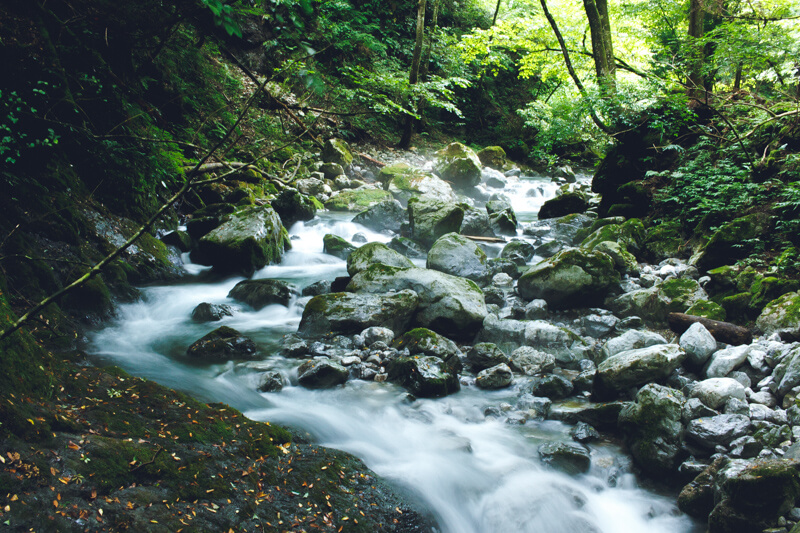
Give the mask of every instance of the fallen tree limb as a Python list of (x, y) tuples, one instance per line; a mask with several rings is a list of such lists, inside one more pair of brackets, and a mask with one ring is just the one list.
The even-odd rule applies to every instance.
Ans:
[(219, 171), (220, 170), (226, 170), (246, 168), (253, 166), (249, 163), (235, 162), (216, 162), (214, 163), (208, 163), (196, 168), (194, 165), (182, 167), (184, 171), (188, 176), (190, 172), (193, 174), (201, 174)]
[(734, 324), (681, 313), (670, 313), (667, 318), (670, 329), (679, 335), (685, 332), (693, 323), (699, 323), (705, 327), (717, 341), (733, 345), (751, 344), (752, 340), (752, 332), (748, 329)]
[(365, 154), (356, 151), (356, 155), (372, 163), (381, 167), (383, 167), (387, 166), (387, 164), (371, 157)]
[(504, 238), (498, 237), (472, 236), (474, 235), (461, 235), (464, 237), (471, 240), (479, 242), (496, 243), (505, 243), (507, 242)]

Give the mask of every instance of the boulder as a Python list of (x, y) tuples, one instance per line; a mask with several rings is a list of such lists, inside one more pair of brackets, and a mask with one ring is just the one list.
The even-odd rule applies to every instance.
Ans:
[(777, 387), (774, 389), (776, 394), (780, 397), (785, 395), (800, 384), (800, 346), (796, 346), (789, 351), (784, 358), (781, 364), (776, 367), (773, 375), (778, 383)]
[(719, 377), (724, 377), (741, 365), (746, 361), (750, 346), (746, 345), (734, 346), (715, 352), (711, 357), (705, 371), (706, 376), (710, 378)]
[(322, 151), (322, 160), (326, 163), (334, 163), (346, 168), (352, 164), (353, 160), (353, 156), (347, 143), (343, 140), (335, 138), (331, 138), (324, 143)]
[(667, 340), (662, 336), (654, 332), (638, 330), (628, 330), (621, 335), (606, 342), (602, 347), (600, 356), (602, 360), (620, 353), (626, 351), (658, 345), (662, 345), (667, 344)]
[(639, 266), (634, 255), (628, 252), (623, 244), (610, 241), (602, 241), (594, 247), (594, 251), (604, 253), (610, 256), (614, 262), (615, 268), (622, 274), (638, 275), (639, 270)]
[(530, 242), (521, 240), (512, 240), (504, 246), (500, 254), (500, 258), (513, 258), (518, 257), (522, 258), (523, 262), (526, 263), (532, 259), (536, 251), (535, 247)]
[(800, 340), (800, 292), (790, 292), (768, 303), (764, 308), (756, 322), (756, 327), (767, 336), (777, 332), (784, 341), (791, 342)]
[(692, 386), (690, 394), (691, 398), (697, 398), (706, 406), (712, 409), (718, 410), (722, 408), (732, 397), (742, 401), (746, 401), (746, 396), (745, 387), (737, 381), (731, 378), (726, 378), (712, 378), (697, 382)]
[(292, 297), (299, 293), (296, 287), (284, 281), (272, 279), (257, 279), (255, 280), (245, 280), (237, 283), (229, 293), (228, 297), (246, 304), (255, 310), (259, 310), (268, 305), (275, 304), (288, 306)]
[(567, 249), (537, 264), (522, 275), (518, 282), (518, 291), (523, 298), (531, 300), (540, 298), (546, 300), (551, 308), (560, 309), (572, 307), (587, 307), (602, 301), (609, 289), (619, 282), (620, 278), (610, 257), (606, 254), (579, 249)]
[(619, 426), (623, 433), (626, 442), (637, 464), (646, 472), (655, 476), (672, 476), (681, 460), (682, 436), (682, 410), (685, 400), (684, 396), (680, 391), (655, 384), (647, 384), (638, 391), (635, 401), (621, 410), (619, 417)]
[(420, 244), (413, 240), (402, 236), (396, 236), (389, 242), (388, 247), (410, 258), (425, 258), (427, 254), (424, 248)]
[(317, 210), (317, 206), (311, 198), (302, 194), (298, 190), (291, 188), (285, 188), (270, 204), (280, 217), (283, 224), (287, 228), (296, 222), (301, 221), (308, 221), (313, 219)]
[(191, 254), (192, 261), (204, 265), (210, 265), (221, 271), (250, 275), (256, 270), (262, 268), (268, 264), (279, 262), (286, 245), (285, 230), (277, 213), (270, 207), (255, 206), (247, 208), (232, 214), (228, 220), (202, 237)]
[(488, 214), (484, 209), (479, 209), (475, 207), (465, 207), (464, 214), (461, 225), (460, 232), (463, 235), (491, 237), (496, 237), (495, 233), (491, 225)]
[(518, 223), (517, 218), (512, 206), (508, 202), (495, 200), (487, 202), (486, 207), (491, 228), (496, 234), (505, 235), (516, 235)]
[(188, 232), (177, 230), (175, 231), (168, 231), (161, 236), (161, 241), (168, 246), (175, 246), (181, 253), (187, 252), (191, 249), (192, 243), (192, 239)]
[(364, 245), (353, 251), (347, 258), (347, 271), (350, 276), (354, 276), (374, 264), (380, 264), (401, 269), (406, 268), (411, 268), (415, 266), (411, 260), (398, 252), (379, 242), (373, 242)]
[(405, 348), (409, 350), (409, 355), (413, 356), (421, 354), (428, 356), (428, 355), (437, 357), (446, 363), (447, 369), (455, 373), (462, 371), (462, 364), (460, 359), (462, 352), (454, 342), (447, 338), (431, 330), (424, 328), (415, 328), (398, 337), (393, 341), (392, 346), (399, 350)]
[(447, 369), (445, 363), (436, 356), (421, 356), (419, 357), (401, 357), (390, 361), (387, 368), (389, 380), (398, 384), (409, 390), (414, 395), (422, 398), (441, 397), (459, 391), (460, 387), (458, 376)]
[(554, 355), (550, 353), (536, 349), (530, 346), (521, 346), (513, 351), (509, 357), (509, 364), (514, 370), (525, 374), (531, 376), (537, 375), (552, 371), (554, 369), (556, 360)]
[(459, 339), (472, 338), (488, 313), (481, 289), (472, 281), (432, 270), (417, 268), (401, 269), (377, 265), (372, 266), (354, 276), (347, 287), (348, 291), (371, 293), (383, 293), (394, 290), (411, 289), (419, 295), (419, 306), (414, 316), (414, 323), (419, 326), (428, 328), (446, 336)]
[(713, 451), (717, 445), (727, 446), (734, 440), (747, 434), (751, 426), (750, 419), (746, 416), (738, 414), (722, 414), (720, 415), (692, 420), (686, 428), (686, 438), (701, 447)]
[(428, 253), (426, 268), (446, 273), (451, 275), (469, 279), (481, 285), (488, 283), (491, 278), (492, 272), (489, 266), (486, 253), (471, 240), (456, 233), (449, 233), (436, 240)]
[(393, 199), (391, 194), (380, 189), (363, 187), (365, 188), (341, 190), (334, 195), (325, 203), (325, 207), (329, 210), (334, 211), (350, 211), (361, 212), (376, 204)]
[(513, 381), (513, 374), (510, 368), (505, 364), (499, 364), (492, 367), (485, 369), (477, 374), (476, 383), (479, 388), (492, 390), (505, 388), (511, 385)]
[(324, 179), (330, 182), (332, 181), (334, 182), (341, 176), (345, 176), (345, 171), (343, 166), (337, 163), (330, 162), (320, 165), (319, 170), (323, 175)]
[[(555, 359), (563, 365), (568, 366), (585, 354), (588, 347), (587, 343), (577, 335), (567, 329), (556, 326), (542, 320), (523, 321), (508, 319), (501, 319), (490, 313), (483, 322), (483, 327), (479, 332), (475, 342), (490, 342), (494, 343), (506, 352), (512, 352), (520, 347), (527, 346), (553, 355)], [(521, 359), (520, 368), (525, 364)], [(512, 368), (517, 363), (511, 362)]]
[(326, 234), (323, 238), (323, 252), (325, 253), (344, 260), (348, 259), (349, 255), (358, 248), (345, 239), (339, 236), (331, 234)]
[(717, 343), (715, 339), (701, 323), (698, 322), (691, 325), (681, 336), (679, 340), (679, 345), (686, 351), (688, 361), (697, 366), (702, 366), (717, 349)]
[(448, 233), (459, 232), (464, 216), (464, 207), (436, 199), (420, 197), (410, 199), (408, 207), (411, 238), (425, 245), (430, 246), (439, 238)]
[(625, 293), (611, 301), (609, 307), (615, 314), (621, 317), (627, 317), (634, 316), (639, 317), (648, 322), (653, 323), (663, 323), (666, 319), (670, 311), (670, 299), (661, 291), (659, 286), (655, 286), (650, 288), (640, 289)]
[(304, 309), (298, 330), (298, 336), (309, 338), (315, 338), (330, 334), (354, 335), (371, 326), (387, 327), (396, 333), (405, 331), (417, 309), (419, 298), (415, 292), (408, 290), (401, 290), (394, 294), (367, 294), (333, 293), (316, 296), (309, 301)]
[(745, 515), (755, 515), (774, 520), (790, 511), (795, 505), (795, 501), (800, 495), (800, 464), (796, 460), (776, 459), (769, 459), (748, 463), (742, 468), (738, 468), (730, 475), (723, 475), (719, 484), (720, 492), (729, 498), (733, 507), (736, 511)]
[(481, 179), (481, 163), (477, 155), (473, 150), (460, 143), (452, 143), (436, 153), (437, 160), (434, 166), (434, 171), (444, 180), (452, 183), (454, 188), (461, 189), (469, 189), (479, 184)]
[(253, 341), (236, 330), (225, 325), (209, 333), (191, 345), (187, 350), (187, 356), (194, 358), (199, 358), (220, 361), (226, 361), (236, 359), (256, 359), (258, 355), (257, 347)]
[(562, 442), (549, 442), (539, 446), (538, 451), (542, 463), (555, 469), (571, 475), (575, 475), (588, 472), (591, 465), (591, 457), (588, 449), (583, 445), (578, 443)]
[(377, 179), (382, 182), (385, 189), (402, 205), (406, 205), (411, 198), (421, 196), (432, 198), (451, 203), (456, 203), (457, 197), (450, 184), (436, 176), (403, 163), (396, 163), (383, 168)]
[(477, 153), (478, 158), (482, 165), (486, 166), (499, 171), (503, 170), (507, 163), (507, 158), (506, 153), (502, 147), (498, 146), (489, 146), (484, 148)]
[(268, 371), (261, 375), (257, 388), (261, 392), (278, 392), (282, 390), (284, 385), (283, 377), (279, 371)]
[(303, 362), (298, 369), (298, 381), (302, 386), (313, 389), (330, 388), (344, 383), (348, 380), (349, 372), (345, 367), (335, 362), (328, 359), (314, 359)]
[(589, 205), (584, 195), (577, 192), (568, 192), (545, 201), (539, 211), (538, 216), (538, 220), (556, 218), (571, 214), (582, 213), (588, 209)]
[(725, 321), (727, 314), (726, 310), (720, 305), (715, 302), (706, 300), (699, 300), (686, 310), (686, 314), (705, 318), (717, 321)]
[(572, 382), (568, 379), (558, 374), (550, 374), (535, 379), (532, 384), (531, 393), (535, 396), (548, 398), (552, 400), (557, 400), (565, 398), (571, 395), (574, 389)]
[(502, 364), (507, 364), (510, 358), (496, 345), (492, 343), (476, 343), (466, 354), (466, 359), (472, 372), (479, 372), (488, 368)]
[(392, 232), (399, 233), (403, 224), (407, 221), (408, 217), (406, 211), (397, 200), (387, 200), (373, 205), (355, 216), (352, 221), (362, 225), (374, 231), (379, 232), (387, 230)]
[(686, 356), (685, 352), (676, 344), (665, 344), (622, 352), (607, 359), (598, 366), (594, 382), (593, 397), (599, 400), (609, 399), (631, 388), (664, 379), (680, 366)]
[(326, 199), (332, 192), (330, 186), (326, 185), (323, 180), (315, 178), (301, 178), (292, 183), (301, 193), (309, 196), (313, 196), (317, 198), (325, 197)]
[(703, 271), (717, 267), (734, 263), (738, 259), (743, 259), (751, 254), (759, 237), (767, 233), (771, 225), (770, 217), (765, 213), (755, 213), (736, 219), (721, 226), (712, 236), (709, 240), (689, 261)]
[(638, 219), (632, 219), (620, 224), (607, 224), (597, 229), (583, 240), (579, 246), (591, 250), (598, 244), (605, 241), (610, 241), (624, 244), (627, 250), (635, 254), (639, 252), (645, 239), (646, 235), (642, 222)]
[(204, 302), (195, 307), (191, 314), (192, 321), (201, 323), (206, 322), (218, 321), (227, 316), (233, 316), (233, 309), (231, 306), (223, 304), (213, 304)]

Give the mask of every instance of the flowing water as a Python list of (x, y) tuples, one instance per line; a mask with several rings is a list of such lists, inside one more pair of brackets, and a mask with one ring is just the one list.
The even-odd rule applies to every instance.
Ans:
[[(662, 495), (641, 488), (630, 471), (630, 461), (618, 447), (607, 443), (591, 444), (592, 466), (589, 472), (574, 478), (541, 466), (536, 448), (542, 443), (555, 440), (570, 441), (569, 426), (557, 421), (528, 422), (524, 425), (510, 425), (483, 415), (485, 407), (515, 403), (518, 392), (513, 389), (487, 392), (470, 385), (446, 398), (408, 401), (403, 390), (392, 384), (352, 380), (332, 390), (310, 390), (296, 385), (296, 369), (300, 361), (265, 355), (264, 361), (213, 365), (188, 360), (184, 351), (193, 342), (219, 325), (231, 326), (257, 341), (264, 354), (277, 352), (281, 336), (296, 331), (303, 310), (297, 305), (273, 305), (256, 312), (244, 308), (217, 323), (196, 324), (188, 317), (195, 306), (202, 302), (237, 304), (226, 295), (241, 278), (215, 279), (202, 267), (187, 263), (190, 282), (144, 288), (142, 301), (120, 306), (116, 319), (90, 336), (88, 350), (100, 364), (116, 364), (135, 374), (187, 392), (205, 401), (225, 402), (245, 412), (249, 418), (291, 425), (309, 433), (321, 444), (354, 453), (378, 474), (415, 493), (433, 512), (445, 533), (496, 533), (519, 532), (556, 533), (664, 533), (704, 531), (697, 524), (677, 511), (673, 495)], [(294, 246), (280, 264), (264, 268), (253, 277), (282, 279), (302, 287), (319, 280), (331, 280), (346, 273), (345, 262), (322, 253), (322, 236), (331, 232), (350, 240), (360, 232), (370, 241), (388, 241), (390, 237), (349, 222), (353, 215), (324, 213), (310, 223), (297, 223), (290, 231)], [(548, 178), (521, 178), (504, 188), (521, 220), (533, 220), (541, 204), (554, 194), (555, 186)], [(290, 384), (278, 393), (257, 393), (258, 376), (265, 370), (279, 370)]]

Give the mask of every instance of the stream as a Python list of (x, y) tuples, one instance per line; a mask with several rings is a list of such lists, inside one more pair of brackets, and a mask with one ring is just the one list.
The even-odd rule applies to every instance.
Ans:
[[(181, 283), (142, 288), (142, 300), (120, 306), (114, 319), (89, 335), (87, 350), (98, 365), (115, 364), (131, 373), (188, 393), (204, 401), (228, 403), (253, 419), (290, 425), (310, 434), (319, 444), (351, 452), (363, 460), (373, 471), (417, 496), (431, 510), (445, 533), (492, 533), (521, 532), (554, 533), (665, 533), (705, 531), (700, 525), (677, 510), (674, 493), (660, 493), (643, 487), (632, 472), (630, 460), (617, 445), (600, 440), (590, 444), (592, 463), (589, 473), (573, 477), (544, 467), (539, 462), (537, 447), (547, 441), (571, 441), (568, 424), (556, 421), (532, 421), (516, 426), (484, 415), (485, 407), (515, 403), (520, 392), (514, 387), (498, 391), (479, 390), (472, 379), (459, 393), (443, 398), (408, 401), (406, 391), (391, 383), (353, 380), (333, 389), (311, 390), (297, 385), (297, 368), (302, 361), (267, 355), (279, 351), (282, 336), (296, 331), (303, 309), (296, 301), (287, 306), (271, 305), (256, 312), (226, 297), (233, 286), (244, 278), (214, 278), (205, 267), (191, 264), (185, 256), (187, 276)], [(281, 263), (257, 271), (253, 278), (279, 278), (302, 288), (318, 280), (330, 280), (346, 274), (345, 262), (322, 252), (322, 237), (329, 232), (351, 240), (359, 232), (369, 241), (387, 242), (391, 238), (350, 222), (354, 214), (322, 212), (313, 220), (290, 227), (293, 246)], [(189, 345), (219, 325), (231, 326), (256, 341), (265, 357), (263, 361), (220, 364), (197, 363), (184, 355)], [(535, 220), (540, 206), (558, 187), (548, 176), (513, 178), (502, 192), (510, 197), (520, 222)], [(190, 319), (191, 312), (200, 302), (225, 303), (239, 310), (220, 322), (197, 324)], [(287, 383), (279, 393), (257, 393), (259, 375), (266, 370), (281, 371)], [(499, 248), (486, 247), (487, 254), (497, 256)]]

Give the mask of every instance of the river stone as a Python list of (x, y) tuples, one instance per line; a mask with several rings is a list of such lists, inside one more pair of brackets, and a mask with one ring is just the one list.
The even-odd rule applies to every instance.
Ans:
[(621, 224), (608, 224), (598, 228), (581, 242), (580, 247), (591, 250), (600, 243), (606, 241), (610, 241), (624, 244), (627, 250), (635, 254), (639, 252), (646, 236), (646, 232), (641, 220), (633, 218)]
[(748, 515), (752, 514), (770, 516), (773, 520), (786, 513), (794, 507), (796, 498), (800, 495), (800, 475), (798, 471), (800, 464), (795, 460), (773, 459), (748, 463), (743, 468), (738, 469), (731, 475), (723, 475), (720, 484), (721, 491), (731, 499), (732, 506), (739, 512)]
[(682, 363), (686, 355), (684, 351), (676, 344), (666, 344), (622, 352), (603, 361), (598, 367), (594, 382), (593, 397), (599, 400), (612, 398), (618, 394), (634, 387), (666, 378)]
[(509, 365), (515, 370), (530, 376), (552, 371), (555, 366), (555, 356), (549, 353), (527, 346), (521, 346), (512, 352), (509, 358), (510, 360)]
[(435, 331), (446, 336), (457, 339), (472, 338), (479, 329), (488, 312), (481, 289), (472, 281), (432, 270), (417, 268), (401, 269), (379, 265), (374, 265), (355, 275), (347, 286), (348, 291), (371, 293), (381, 293), (411, 289), (419, 295), (419, 306), (414, 317), (415, 324)]
[(173, 246), (183, 253), (190, 251), (192, 243), (192, 237), (185, 231), (176, 230), (164, 233), (160, 238), (163, 243), (169, 246)]
[(284, 281), (272, 279), (257, 279), (255, 280), (245, 280), (236, 284), (228, 294), (228, 297), (246, 304), (257, 311), (271, 304), (278, 304), (284, 306), (288, 306), (293, 296), (297, 295), (298, 291), (296, 287)]
[(791, 349), (784, 358), (781, 364), (776, 367), (773, 375), (776, 379), (778, 384), (774, 390), (778, 397), (782, 397), (791, 391), (800, 384), (800, 345)]
[(223, 361), (235, 359), (256, 359), (258, 355), (257, 345), (253, 341), (236, 330), (225, 325), (209, 333), (194, 343), (186, 350), (189, 357)]
[(490, 279), (492, 273), (488, 265), (486, 253), (478, 247), (476, 243), (456, 233), (449, 233), (436, 240), (428, 253), (426, 268), (469, 279), (481, 285), (485, 285)]
[(403, 224), (407, 221), (408, 217), (406, 211), (397, 200), (387, 200), (376, 204), (361, 212), (354, 217), (352, 222), (360, 224), (374, 231), (379, 232), (387, 230), (397, 233), (399, 233)]
[(499, 146), (487, 146), (481, 150), (476, 154), (483, 165), (501, 172), (507, 163), (507, 158), (505, 150)]
[(581, 326), (585, 335), (598, 339), (603, 337), (612, 332), (619, 321), (619, 319), (612, 314), (592, 314), (584, 316), (580, 320)]
[(419, 303), (419, 298), (415, 292), (408, 290), (401, 290), (394, 294), (369, 294), (333, 293), (316, 296), (309, 301), (304, 309), (298, 330), (298, 335), (307, 338), (321, 337), (328, 334), (354, 335), (371, 326), (387, 327), (396, 333), (405, 331), (410, 323)]
[(325, 207), (329, 210), (334, 211), (350, 211), (361, 212), (373, 205), (392, 199), (391, 193), (375, 188), (363, 187), (365, 188), (341, 190), (336, 193), (325, 203)]
[(452, 143), (436, 153), (437, 159), (433, 169), (442, 179), (452, 183), (455, 188), (462, 189), (469, 189), (479, 184), (481, 179), (481, 163), (476, 153), (470, 148), (460, 143)]
[(360, 334), (364, 340), (364, 344), (369, 347), (376, 342), (383, 342), (387, 345), (391, 344), (395, 337), (395, 333), (389, 328), (373, 326), (365, 329)]
[(213, 304), (204, 302), (196, 306), (192, 312), (191, 315), (192, 320), (199, 323), (206, 322), (218, 321), (227, 316), (233, 316), (233, 309), (230, 305), (222, 304)]
[(505, 245), (500, 254), (500, 258), (510, 258), (516, 255), (522, 257), (525, 262), (531, 261), (535, 253), (535, 247), (530, 242), (521, 240), (513, 240)]
[(571, 395), (574, 388), (572, 382), (561, 375), (555, 374), (549, 374), (535, 379), (532, 384), (531, 393), (536, 396), (546, 397), (552, 400), (557, 400), (565, 398)]
[(475, 344), (466, 354), (466, 359), (472, 372), (479, 372), (488, 368), (501, 364), (508, 364), (509, 358), (498, 346), (493, 343), (484, 342)]
[(335, 163), (343, 167), (347, 167), (351, 165), (353, 161), (353, 157), (348, 145), (344, 140), (336, 138), (331, 138), (324, 143), (322, 151), (322, 161), (326, 163)]
[(331, 188), (320, 179), (310, 177), (296, 180), (293, 184), (300, 192), (306, 195), (317, 197), (317, 198), (329, 196), (332, 192)]
[(610, 309), (617, 315), (621, 317), (637, 316), (646, 321), (652, 323), (660, 323), (665, 321), (669, 311), (670, 300), (660, 289), (658, 286), (648, 288), (640, 289), (625, 293), (610, 302)]
[(417, 242), (405, 237), (399, 236), (394, 236), (387, 246), (396, 251), (409, 258), (426, 258), (426, 250)]
[(448, 233), (459, 232), (464, 216), (464, 207), (453, 203), (425, 197), (419, 197), (410, 199), (408, 207), (411, 238), (427, 246), (432, 245), (438, 238)]
[(555, 326), (543, 320), (524, 321), (508, 319), (501, 319), (490, 313), (483, 322), (483, 328), (479, 331), (476, 342), (493, 342), (506, 352), (511, 352), (523, 346), (528, 346), (552, 354), (557, 360), (565, 363), (573, 361), (587, 346), (585, 341), (569, 330)]
[(505, 388), (511, 385), (513, 381), (513, 375), (511, 369), (505, 364), (499, 364), (483, 370), (479, 372), (476, 379), (476, 383), (479, 388), (492, 390)]
[(712, 355), (705, 372), (707, 377), (725, 377), (735, 369), (741, 365), (747, 360), (747, 356), (750, 346), (748, 345), (732, 346), (716, 352)]
[(331, 234), (326, 234), (323, 238), (323, 252), (327, 254), (331, 255), (340, 259), (346, 260), (353, 251), (358, 248), (345, 239), (339, 236)]
[(569, 432), (571, 438), (576, 441), (581, 443), (585, 443), (601, 439), (600, 433), (592, 426), (584, 422), (578, 422)]
[(688, 360), (696, 366), (703, 365), (717, 349), (717, 342), (707, 329), (701, 323), (697, 322), (689, 327), (681, 336), (679, 340), (679, 345), (686, 351)]
[(490, 225), (496, 234), (516, 236), (517, 231), (518, 221), (515, 213), (510, 203), (503, 201), (489, 201), (486, 205), (486, 209), (488, 214)]
[(546, 318), (548, 314), (548, 306), (546, 301), (542, 299), (534, 299), (525, 306), (525, 318), (529, 320), (538, 320)]
[(457, 375), (447, 370), (445, 363), (436, 356), (422, 356), (420, 357), (402, 357), (391, 360), (388, 364), (388, 379), (402, 386), (416, 396), (423, 398), (442, 397), (460, 390), (460, 384)]
[(746, 401), (746, 396), (745, 387), (737, 381), (731, 378), (726, 378), (712, 378), (697, 382), (693, 386), (690, 393), (690, 397), (700, 399), (705, 405), (712, 409), (719, 409), (724, 406), (729, 399), (734, 398), (742, 401)]
[(314, 359), (303, 362), (298, 369), (298, 381), (302, 386), (313, 389), (330, 388), (345, 383), (349, 375), (349, 371), (343, 366), (335, 362), (328, 359)]
[(454, 342), (447, 338), (435, 332), (425, 328), (416, 328), (395, 339), (392, 345), (396, 349), (401, 350), (405, 348), (409, 350), (409, 355), (413, 356), (421, 354), (433, 356), (437, 357), (445, 362), (449, 371), (456, 373), (462, 371), (462, 365), (461, 360), (462, 352)]
[(584, 195), (577, 192), (568, 192), (545, 201), (538, 213), (538, 219), (541, 220), (562, 217), (566, 215), (577, 213), (583, 213), (588, 209), (589, 205)]
[(392, 267), (403, 268), (410, 268), (415, 266), (413, 262), (403, 255), (382, 243), (377, 242), (373, 242), (364, 245), (351, 252), (347, 259), (347, 271), (350, 276), (354, 276), (374, 264), (380, 264)]
[(591, 465), (591, 459), (589, 451), (586, 447), (579, 443), (563, 442), (549, 442), (539, 446), (538, 450), (542, 463), (570, 475), (575, 475), (588, 472)]
[(637, 464), (645, 471), (656, 476), (672, 476), (681, 460), (682, 434), (682, 411), (685, 400), (684, 396), (680, 391), (655, 384), (647, 384), (639, 390), (634, 403), (630, 404), (621, 411), (619, 417), (619, 426), (623, 433), (627, 444)]
[(495, 233), (491, 226), (488, 214), (484, 209), (480, 209), (470, 206), (465, 208), (461, 226), (459, 232), (463, 235), (491, 237), (496, 237)]
[(586, 307), (601, 301), (611, 287), (619, 282), (619, 276), (610, 257), (606, 254), (578, 249), (567, 249), (535, 265), (518, 279), (518, 291), (523, 298), (530, 300), (541, 298), (552, 308)]
[(800, 340), (800, 292), (790, 292), (768, 303), (764, 308), (756, 322), (756, 327), (767, 336), (778, 333), (784, 341), (790, 342)]
[(624, 244), (610, 241), (603, 241), (595, 246), (593, 250), (597, 252), (605, 253), (611, 257), (617, 270), (622, 274), (638, 275), (639, 267), (635, 256), (626, 250)]
[(218, 270), (249, 275), (268, 264), (279, 262), (284, 250), (284, 229), (277, 213), (271, 207), (253, 206), (232, 214), (228, 220), (201, 238), (191, 256), (192, 261), (204, 265), (210, 265)]
[(285, 188), (270, 204), (280, 217), (283, 224), (287, 228), (296, 222), (312, 220), (316, 214), (317, 209), (316, 205), (309, 197), (302, 194), (297, 190), (292, 188)]
[(737, 414), (722, 414), (711, 417), (692, 420), (688, 425), (686, 431), (687, 438), (702, 447), (707, 449), (712, 450), (718, 445), (727, 446), (735, 439), (747, 434), (751, 425), (750, 419), (746, 416)]
[(654, 332), (638, 330), (626, 330), (623, 334), (608, 341), (602, 347), (600, 356), (602, 360), (620, 353), (626, 351), (658, 345), (662, 345), (667, 344), (667, 340), (662, 336)]
[(283, 377), (279, 371), (268, 371), (261, 375), (257, 389), (261, 392), (280, 392), (283, 388)]
[(455, 203), (459, 200), (449, 183), (436, 176), (416, 169), (411, 169), (410, 172), (402, 176), (396, 175), (388, 184), (387, 189), (392, 195), (397, 200), (403, 205), (407, 205), (410, 199), (414, 197), (425, 197), (442, 201), (449, 203)]

